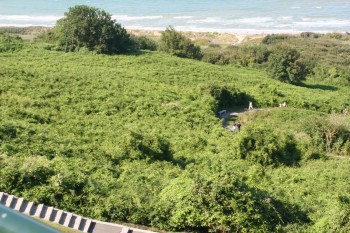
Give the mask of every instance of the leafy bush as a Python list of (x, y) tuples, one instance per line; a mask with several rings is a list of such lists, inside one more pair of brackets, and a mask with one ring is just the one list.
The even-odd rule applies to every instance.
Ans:
[(243, 45), (241, 46), (229, 46), (226, 48), (220, 48), (210, 47), (203, 50), (203, 56), (202, 60), (209, 63), (221, 65), (232, 64), (237, 64), (246, 67), (257, 66), (267, 62), (270, 52), (265, 45), (257, 45), (249, 46)]
[(339, 195), (334, 203), (328, 208), (326, 213), (324, 213), (324, 217), (317, 222), (313, 227), (313, 231), (318, 232), (322, 232), (327, 233), (325, 232), (336, 233), (345, 233), (350, 231), (350, 197), (347, 195)]
[(160, 194), (160, 199), (157, 204), (152, 223), (162, 229), (170, 229), (175, 231), (196, 232), (273, 232), (277, 230), (279, 226), (295, 221), (297, 217), (292, 215), (296, 213), (293, 207), (288, 210), (282, 203), (275, 200), (265, 192), (251, 187), (241, 180), (239, 175), (235, 172), (222, 171), (218, 173), (209, 174), (205, 171), (196, 169), (191, 172), (187, 172), (183, 175), (172, 181)]
[(134, 44), (136, 49), (148, 50), (155, 51), (157, 50), (158, 46), (157, 42), (153, 40), (146, 36), (139, 36), (131, 35), (131, 38)]
[(116, 149), (116, 153), (111, 155), (113, 159), (117, 159), (117, 161), (128, 159), (126, 160), (135, 160), (146, 159), (151, 161), (158, 160), (171, 160), (171, 155), (168, 143), (164, 140), (159, 137), (160, 136), (150, 134), (148, 135), (143, 135), (138, 133), (132, 132), (126, 132), (122, 137), (122, 142), (119, 142)]
[(265, 127), (257, 125), (251, 125), (246, 128), (241, 132), (236, 141), (235, 153), (235, 157), (244, 159), (250, 161), (251, 163), (255, 163), (263, 165), (272, 165), (276, 166), (284, 164), (289, 166), (296, 165), (301, 158), (296, 146), (296, 142), (293, 136), (289, 134), (276, 133), (275, 131), (270, 128)]
[(9, 34), (5, 33), (0, 33), (0, 53), (3, 52), (14, 52), (19, 50), (23, 48), (23, 40), (18, 36), (10, 36)]
[(311, 124), (309, 123), (305, 124), (303, 127), (308, 134), (313, 138), (314, 143), (320, 146), (326, 151), (330, 153), (334, 153), (344, 155), (348, 155), (350, 151), (349, 149), (350, 139), (350, 126), (347, 122), (346, 118), (334, 114), (327, 118), (323, 118), (319, 117), (313, 119)]
[(58, 39), (58, 34), (53, 31), (47, 31), (43, 32), (36, 37), (34, 39), (35, 42), (40, 42), (53, 43), (57, 43), (59, 38)]
[(312, 32), (303, 32), (299, 35), (303, 38), (319, 38), (320, 36), (320, 34)]
[(197, 46), (191, 42), (191, 41), (173, 28), (169, 27), (163, 32), (162, 33), (159, 45), (159, 50), (179, 57), (186, 58), (197, 59), (201, 59), (202, 55), (201, 51), (199, 46)]
[(104, 217), (113, 221), (124, 221), (141, 223), (147, 225), (149, 225), (154, 217), (153, 214), (156, 208), (156, 204), (159, 200), (159, 194), (167, 185), (171, 180), (178, 176), (181, 172), (178, 168), (169, 163), (159, 162), (150, 163), (145, 160), (137, 160), (126, 163), (122, 166), (120, 174), (116, 182), (116, 188), (110, 190), (106, 199), (106, 205), (102, 210)]
[(125, 52), (131, 47), (131, 41), (129, 36), (125, 29), (111, 19), (111, 15), (102, 10), (96, 8), (83, 5), (79, 5), (69, 8), (69, 11), (65, 13), (65, 17), (57, 21), (56, 27), (54, 29), (58, 36), (59, 40), (59, 47), (65, 51), (74, 51), (84, 47), (89, 48), (87, 49), (101, 53), (105, 53), (109, 54)]
[(286, 34), (270, 34), (272, 35), (268, 35), (263, 38), (262, 43), (265, 44), (274, 44), (278, 42), (284, 41), (289, 39), (293, 36)]

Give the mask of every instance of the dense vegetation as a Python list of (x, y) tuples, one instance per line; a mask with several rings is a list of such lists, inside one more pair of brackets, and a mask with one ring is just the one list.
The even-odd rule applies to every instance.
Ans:
[(12, 36), (5, 32), (1, 32), (0, 30), (0, 52), (13, 52), (19, 50), (23, 47), (23, 40), (18, 36)]
[[(170, 231), (203, 232), (350, 232), (350, 185), (348, 181), (350, 174), (350, 117), (339, 114), (342, 109), (349, 106), (350, 100), (345, 67), (341, 82), (333, 82), (329, 77), (317, 79), (317, 63), (309, 74), (315, 74), (298, 87), (271, 78), (264, 70), (244, 66), (245, 61), (253, 61), (254, 67), (267, 62), (272, 50), (262, 45), (234, 49), (239, 50), (256, 51), (254, 59), (241, 60), (240, 67), (233, 65), (219, 66), (199, 61), (179, 58), (157, 52), (144, 51), (135, 55), (102, 55), (83, 50), (73, 53), (48, 50), (50, 46), (38, 42), (30, 44), (20, 41), (21, 46), (0, 52), (0, 190), (35, 201), (91, 217), (109, 221), (124, 221), (148, 225)], [(248, 100), (264, 110), (242, 114), (233, 120), (242, 122), (242, 131), (234, 134), (222, 127), (222, 120), (216, 116), (220, 109), (234, 110), (247, 108)], [(298, 40), (312, 40), (308, 37), (295, 39), (295, 46), (301, 55), (306, 54)], [(345, 46), (342, 40), (332, 39), (335, 48)], [(287, 102), (287, 108), (276, 107), (283, 101)], [(267, 42), (269, 47), (276, 42), (273, 38)], [(315, 46), (314, 54), (323, 54)], [(316, 56), (324, 64), (331, 64)], [(7, 39), (1, 46), (6, 47)]]
[[(349, 67), (350, 55), (350, 36), (346, 34), (327, 34), (303, 33), (300, 35), (268, 35), (260, 42), (253, 42), (238, 46), (232, 46), (224, 47), (214, 44), (202, 50), (203, 54), (203, 61), (221, 65), (234, 64), (246, 67), (254, 67), (266, 70), (275, 78), (292, 83), (299, 84), (305, 77), (309, 76), (309, 80), (314, 79), (317, 83), (326, 81), (327, 83), (350, 86), (350, 71)], [(287, 59), (287, 54), (295, 58), (291, 60)]]

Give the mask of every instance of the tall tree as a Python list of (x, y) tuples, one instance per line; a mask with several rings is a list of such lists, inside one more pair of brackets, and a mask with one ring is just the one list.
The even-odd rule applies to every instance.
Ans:
[(80, 48), (84, 47), (92, 51), (95, 51), (99, 53), (105, 53), (109, 54), (116, 53), (122, 53), (129, 49), (131, 45), (131, 41), (129, 35), (123, 27), (114, 20), (111, 19), (111, 15), (100, 9), (83, 5), (79, 5), (69, 8), (69, 11), (65, 13), (65, 17), (57, 21), (57, 25), (55, 29), (59, 37), (59, 47), (66, 51), (74, 51)]
[(308, 72), (304, 61), (301, 57), (298, 51), (286, 45), (280, 45), (275, 49), (269, 57), (268, 62), (268, 71), (272, 77), (283, 82), (294, 84), (298, 84), (305, 79)]

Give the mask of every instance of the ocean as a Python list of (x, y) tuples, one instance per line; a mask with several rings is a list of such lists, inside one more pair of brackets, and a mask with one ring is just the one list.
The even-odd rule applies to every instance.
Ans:
[(63, 17), (70, 7), (77, 5), (89, 5), (105, 10), (119, 23), (127, 29), (154, 30), (163, 30), (169, 25), (173, 26), (176, 30), (185, 31), (216, 32), (225, 32), (251, 34), (262, 33), (295, 33), (304, 31), (321, 32), (350, 32), (350, 0), (232, 0), (176, 0), (170, 1), (160, 0), (38, 0), (0, 0), (0, 26), (54, 26), (57, 20)]

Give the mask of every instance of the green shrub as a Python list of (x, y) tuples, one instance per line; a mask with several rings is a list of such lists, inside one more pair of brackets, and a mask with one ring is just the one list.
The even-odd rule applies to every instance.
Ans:
[(306, 124), (304, 127), (311, 137), (313, 138), (315, 143), (322, 146), (324, 150), (330, 153), (334, 153), (344, 155), (348, 155), (350, 136), (350, 126), (347, 122), (345, 117), (336, 114), (332, 114), (329, 118), (317, 118), (313, 119), (312, 124)]
[(106, 204), (102, 210), (103, 216), (111, 221), (124, 221), (149, 225), (154, 217), (153, 214), (159, 199), (159, 194), (173, 178), (178, 176), (181, 172), (178, 168), (169, 163), (159, 162), (150, 163), (145, 160), (135, 160), (135, 161), (124, 163), (121, 169), (121, 171), (116, 182), (116, 189), (111, 189), (106, 198)]
[(146, 159), (151, 161), (160, 160), (166, 160), (171, 161), (172, 158), (170, 150), (169, 145), (165, 140), (156, 135), (152, 134), (148, 134), (144, 135), (138, 133), (132, 132), (126, 132), (121, 138), (122, 141), (118, 143), (115, 154), (114, 153), (111, 155), (113, 159), (118, 161), (125, 160), (135, 160)]
[(245, 129), (241, 131), (239, 136), (237, 137), (234, 154), (236, 158), (244, 159), (254, 164), (269, 165), (277, 166), (282, 165), (287, 165), (289, 166), (298, 164), (298, 163), (301, 158), (300, 152), (297, 149), (296, 142), (294, 138), (291, 134), (283, 133), (279, 133), (275, 131), (270, 128), (259, 125), (248, 125)]
[(303, 38), (319, 38), (320, 36), (320, 34), (319, 33), (309, 32), (303, 32), (299, 35)]
[(299, 213), (293, 207), (289, 208), (282, 203), (276, 200), (263, 191), (250, 187), (243, 181), (239, 178), (238, 172), (229, 172), (221, 171), (220, 174), (207, 172), (200, 169), (184, 173), (184, 175), (174, 180), (160, 193), (159, 200), (155, 209), (152, 224), (162, 229), (170, 229), (174, 231), (197, 232), (274, 232), (282, 225), (292, 222), (296, 222), (303, 214)]
[(332, 203), (332, 205), (328, 207), (326, 212), (324, 213), (323, 214), (323, 218), (319, 219), (312, 228), (313, 232), (328, 233), (346, 233), (350, 231), (350, 197), (347, 195), (339, 195), (335, 203)]
[(203, 49), (203, 56), (202, 61), (208, 62), (214, 64), (222, 65), (231, 64), (236, 64), (240, 65), (244, 67), (253, 66), (257, 66), (267, 62), (270, 52), (265, 45), (255, 45), (247, 46), (243, 45), (241, 46), (229, 46), (226, 48), (222, 48), (210, 47), (206, 49)]
[(168, 27), (164, 32), (162, 32), (161, 38), (159, 44), (159, 50), (179, 57), (186, 58), (197, 59), (201, 59), (202, 55), (200, 47), (192, 43), (190, 39), (186, 38), (185, 36), (178, 32), (173, 28), (172, 27)]
[(131, 35), (131, 40), (132, 40), (134, 44), (136, 49), (147, 50), (156, 51), (158, 47), (158, 46), (157, 42), (153, 40), (146, 36), (139, 36)]
[(9, 34), (5, 33), (0, 33), (0, 53), (5, 52), (14, 52), (19, 50), (23, 48), (23, 40), (18, 36), (10, 36)]
[(34, 39), (35, 42), (39, 42), (52, 43), (57, 43), (59, 38), (58, 37), (57, 33), (55, 33), (55, 32), (51, 30), (52, 31), (45, 31), (40, 34), (36, 37)]
[(268, 35), (263, 38), (262, 43), (265, 44), (273, 44), (283, 41), (288, 40), (293, 36), (286, 34), (270, 34), (272, 35)]

